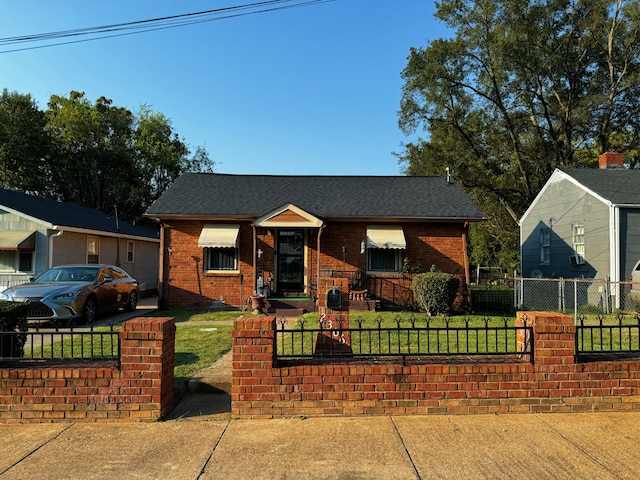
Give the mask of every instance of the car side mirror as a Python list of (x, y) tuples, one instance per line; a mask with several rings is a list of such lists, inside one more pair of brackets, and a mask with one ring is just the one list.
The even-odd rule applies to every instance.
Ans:
[(102, 282), (104, 285), (104, 283), (108, 283), (113, 281), (113, 277), (111, 276), (105, 276)]

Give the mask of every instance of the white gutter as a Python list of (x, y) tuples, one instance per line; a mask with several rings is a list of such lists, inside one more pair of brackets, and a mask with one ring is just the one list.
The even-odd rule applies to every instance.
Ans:
[(48, 234), (48, 268), (52, 268), (53, 266), (53, 242), (54, 238), (56, 238), (60, 236), (64, 233), (64, 230), (58, 230), (58, 226), (54, 226), (50, 229), (56, 231), (57, 229), (57, 232), (53, 234)]

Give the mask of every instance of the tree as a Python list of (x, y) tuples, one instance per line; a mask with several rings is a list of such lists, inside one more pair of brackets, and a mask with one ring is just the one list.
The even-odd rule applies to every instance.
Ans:
[(145, 211), (180, 174), (186, 171), (212, 171), (214, 165), (204, 148), (198, 146), (192, 155), (188, 146), (173, 129), (169, 120), (163, 115), (143, 106), (137, 116), (126, 108), (114, 106), (112, 100), (100, 96), (93, 104), (83, 92), (71, 91), (69, 96), (51, 95), (46, 112), (40, 111), (29, 95), (10, 93), (5, 90), (0, 98), (0, 187), (15, 189), (49, 198), (91, 207), (131, 222), (139, 222)]
[(48, 190), (47, 182), (48, 174), (47, 162), (50, 151), (50, 139), (45, 131), (46, 117), (43, 112), (39, 110), (35, 101), (28, 95), (23, 95), (3, 89), (0, 99), (0, 187), (4, 188), (21, 190), (27, 192), (40, 192)]
[(473, 227), (472, 239), (474, 261), (484, 264), (501, 266), (509, 268), (518, 264), (518, 221), (556, 167), (589, 167), (595, 164), (598, 154), (613, 149), (624, 152), (630, 165), (637, 166), (640, 141), (640, 8), (638, 2), (615, 0), (441, 0), (435, 16), (455, 31), (455, 38), (434, 40), (426, 48), (413, 48), (403, 73), (404, 83), (399, 125), (408, 134), (424, 130), (426, 136), (406, 145), (398, 157), (408, 175), (442, 175), (446, 167), (476, 201), (489, 219), (486, 225)]

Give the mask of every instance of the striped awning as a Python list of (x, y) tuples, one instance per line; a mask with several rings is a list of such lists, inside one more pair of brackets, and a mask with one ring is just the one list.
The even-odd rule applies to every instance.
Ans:
[(397, 225), (393, 225), (389, 226), (383, 226), (367, 227), (367, 238), (366, 240), (367, 248), (390, 249), (406, 249), (406, 242), (403, 231), (401, 226)]
[(236, 248), (237, 244), (239, 229), (239, 225), (232, 225), (224, 224), (220, 225), (216, 224), (205, 224), (202, 229), (198, 242), (198, 246), (201, 248), (213, 247), (214, 248)]
[(10, 250), (31, 251), (35, 250), (36, 231), (2, 231), (0, 234), (0, 250)]

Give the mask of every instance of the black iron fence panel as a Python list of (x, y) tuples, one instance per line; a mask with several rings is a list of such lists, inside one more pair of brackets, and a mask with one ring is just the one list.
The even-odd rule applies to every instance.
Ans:
[(451, 326), (447, 318), (444, 319), (445, 326), (433, 326), (428, 319), (419, 321), (414, 317), (403, 325), (401, 320), (396, 320), (396, 326), (385, 326), (380, 316), (371, 326), (359, 318), (349, 328), (340, 322), (321, 322), (319, 328), (306, 328), (304, 318), (299, 319), (297, 328), (287, 328), (287, 321), (278, 321), (275, 329), (274, 342), (275, 362), (280, 359), (331, 357), (379, 357), (392, 356), (396, 357), (421, 356), (475, 356), (532, 355), (532, 327), (526, 326), (516, 327), (509, 324), (513, 321), (504, 317), (500, 326), (489, 326), (489, 320), (485, 319), (480, 326), (474, 326), (469, 318), (465, 319), (465, 325), (461, 327)]
[(119, 360), (120, 352), (120, 345), (119, 332), (112, 326), (103, 329), (93, 328), (76, 330), (72, 328), (49, 328), (19, 331), (0, 331), (0, 361), (31, 361), (54, 360)]
[(633, 315), (625, 315), (622, 311), (613, 316), (606, 316), (601, 314), (591, 318), (584, 315), (579, 316), (576, 328), (576, 356), (603, 356), (615, 354), (635, 354), (640, 355), (640, 312)]

